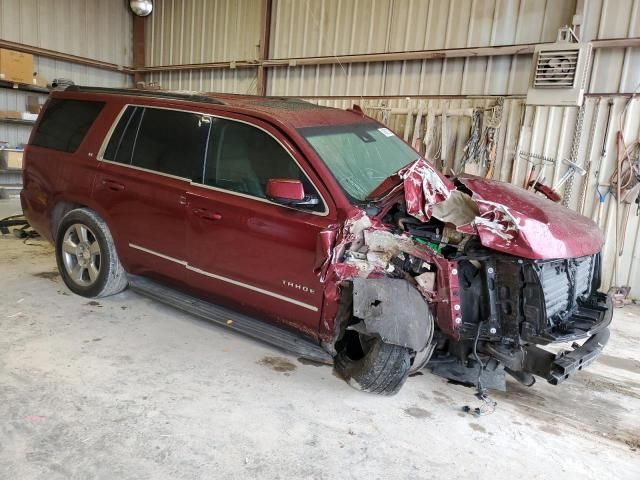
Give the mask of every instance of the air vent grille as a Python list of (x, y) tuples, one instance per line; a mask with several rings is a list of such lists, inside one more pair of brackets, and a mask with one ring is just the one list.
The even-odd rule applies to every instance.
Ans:
[(579, 50), (558, 50), (554, 51), (540, 51), (538, 55), (533, 87), (537, 88), (573, 88), (575, 81)]

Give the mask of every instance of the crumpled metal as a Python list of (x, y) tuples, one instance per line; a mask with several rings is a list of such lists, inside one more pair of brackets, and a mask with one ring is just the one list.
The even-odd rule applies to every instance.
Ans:
[(455, 186), (447, 179), (438, 172), (427, 160), (420, 158), (397, 173), (403, 181), (407, 213), (424, 222), (428, 221), (432, 214), (432, 206), (449, 198), (451, 191), (455, 190)]

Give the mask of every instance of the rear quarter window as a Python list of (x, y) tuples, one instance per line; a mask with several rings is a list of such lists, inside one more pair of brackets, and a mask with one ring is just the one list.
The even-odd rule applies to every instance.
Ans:
[(105, 104), (104, 102), (74, 100), (52, 99), (48, 104), (32, 140), (30, 144), (38, 146), (71, 153), (75, 152), (82, 142), (86, 134)]

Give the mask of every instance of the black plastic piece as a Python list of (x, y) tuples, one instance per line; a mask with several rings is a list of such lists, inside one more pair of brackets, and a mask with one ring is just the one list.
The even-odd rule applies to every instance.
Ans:
[(274, 325), (199, 299), (158, 283), (145, 277), (128, 275), (129, 284), (132, 289), (144, 295), (184, 311), (216, 323), (229, 329), (243, 333), (253, 338), (270, 344), (300, 357), (326, 364), (333, 364), (333, 358), (318, 345), (292, 332), (285, 330)]
[(98, 93), (136, 96), (140, 97), (163, 98), (181, 100), (203, 103), (225, 105), (225, 102), (217, 98), (196, 93), (183, 93), (171, 91), (157, 90), (128, 89), (120, 88), (92, 87), (84, 86), (72, 85), (63, 90), (67, 92), (75, 92)]
[(550, 384), (557, 385), (571, 376), (571, 375), (587, 366), (591, 363), (599, 356), (609, 339), (610, 335), (609, 329), (605, 328), (590, 338), (580, 347), (555, 359), (553, 363), (547, 379)]

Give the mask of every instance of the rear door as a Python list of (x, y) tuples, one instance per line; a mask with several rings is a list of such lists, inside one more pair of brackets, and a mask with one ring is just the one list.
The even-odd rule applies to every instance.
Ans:
[(208, 117), (192, 111), (130, 105), (124, 108), (109, 140), (100, 156), (102, 161), (94, 188), (94, 197), (104, 209), (108, 224), (117, 238), (118, 252), (130, 272), (146, 275), (170, 282), (184, 282), (187, 251), (186, 246), (186, 194), (195, 167), (201, 165), (209, 129)]
[[(203, 172), (194, 182), (188, 193), (188, 267), (190, 284), (202, 294), (214, 300), (296, 329), (311, 337), (317, 336), (323, 290), (317, 275), (313, 272), (319, 232), (335, 221), (330, 214), (327, 193), (313, 173), (302, 168), (303, 160), (295, 149), (277, 140), (277, 132), (267, 124), (214, 117)], [(270, 177), (302, 180), (306, 193), (319, 198), (318, 206), (306, 208), (290, 208), (267, 198), (266, 183)]]

